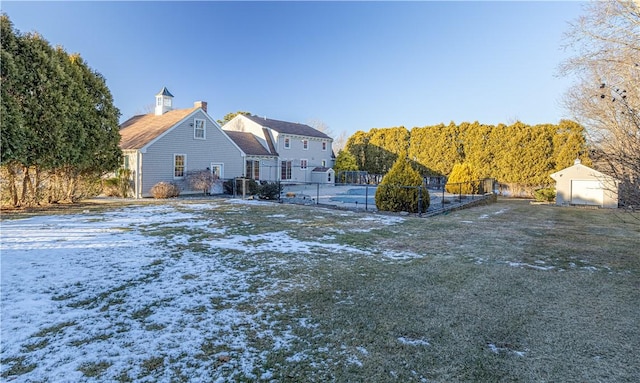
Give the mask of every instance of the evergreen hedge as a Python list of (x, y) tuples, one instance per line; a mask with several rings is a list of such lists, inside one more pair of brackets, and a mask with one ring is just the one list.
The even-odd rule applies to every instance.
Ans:
[[(419, 213), (426, 212), (429, 206), (430, 200), (429, 194), (426, 188), (423, 184), (423, 180), (419, 173), (413, 168), (406, 157), (400, 157), (394, 164), (378, 186), (375, 195), (375, 200), (377, 209), (383, 211)], [(419, 199), (421, 199), (420, 208), (419, 207)]]

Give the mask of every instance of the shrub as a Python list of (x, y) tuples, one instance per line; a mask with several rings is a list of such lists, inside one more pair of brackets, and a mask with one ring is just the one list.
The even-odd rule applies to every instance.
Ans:
[[(422, 178), (418, 172), (412, 168), (406, 157), (399, 157), (389, 171), (382, 180), (376, 191), (375, 200), (377, 209), (383, 211), (404, 211), (414, 213), (426, 211), (429, 207), (430, 199), (427, 189), (424, 187)], [(420, 194), (421, 189), (421, 205), (419, 210), (418, 203)]]
[(236, 179), (225, 181), (223, 185), (225, 194), (229, 194), (230, 195), (234, 194), (234, 189), (236, 194), (241, 195), (243, 194), (243, 184), (245, 188), (244, 195), (254, 195), (258, 194), (259, 185), (256, 181), (252, 179), (242, 178), (236, 178)]
[(151, 188), (150, 192), (153, 197), (154, 198), (158, 199), (171, 198), (179, 196), (180, 192), (179, 188), (176, 184), (172, 183), (164, 182), (159, 182)]
[(105, 196), (112, 197), (119, 197), (119, 190), (118, 185), (119, 181), (118, 178), (114, 177), (113, 178), (109, 178), (104, 180), (103, 183), (103, 193)]
[(258, 189), (258, 195), (260, 199), (275, 200), (279, 199), (281, 192), (283, 188), (280, 183), (265, 183), (260, 185)]
[(457, 194), (477, 194), (479, 190), (479, 185), (478, 178), (479, 178), (473, 168), (467, 163), (463, 163), (461, 164), (455, 164), (448, 178), (445, 188), (448, 193)]
[(213, 184), (218, 178), (217, 176), (213, 174), (210, 170), (198, 170), (194, 171), (187, 172), (186, 177), (186, 182), (188, 186), (191, 190), (199, 190), (203, 191), (203, 194), (207, 194), (211, 188)]
[(111, 178), (103, 180), (102, 193), (107, 196), (110, 196), (126, 198), (129, 197), (132, 188), (130, 179), (131, 175), (131, 170), (127, 169), (120, 169), (116, 177)]
[(534, 191), (534, 197), (537, 201), (544, 202), (552, 202), (555, 200), (556, 194), (555, 188), (542, 188)]

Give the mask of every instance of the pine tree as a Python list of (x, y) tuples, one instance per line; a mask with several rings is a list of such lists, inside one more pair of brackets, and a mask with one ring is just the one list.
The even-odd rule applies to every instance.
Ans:
[(445, 188), (448, 193), (459, 194), (476, 194), (479, 190), (479, 178), (475, 169), (468, 163), (455, 164), (448, 178)]
[(370, 136), (370, 134), (363, 131), (358, 131), (348, 138), (343, 151), (349, 151), (354, 157), (356, 161), (357, 168), (364, 171), (368, 171), (367, 162), (366, 151)]
[(411, 164), (406, 156), (401, 156), (394, 164), (390, 170), (385, 176), (376, 191), (375, 198), (377, 209), (383, 211), (391, 211), (395, 212), (404, 211), (414, 213), (419, 213), (426, 212), (429, 206), (430, 200), (429, 194), (423, 183), (423, 179), (417, 171), (412, 168)]

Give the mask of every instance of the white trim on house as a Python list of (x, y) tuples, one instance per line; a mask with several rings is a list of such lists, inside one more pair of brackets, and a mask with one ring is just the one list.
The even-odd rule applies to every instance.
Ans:
[[(193, 132), (194, 134), (194, 139), (202, 140), (206, 140), (206, 119), (204, 119), (194, 118), (193, 126), (194, 130)], [(198, 127), (199, 123), (203, 123), (201, 128)], [(198, 132), (202, 131), (201, 136), (199, 136)]]
[(218, 129), (226, 138), (230, 143), (244, 155), (245, 154), (241, 149), (225, 132), (215, 120), (200, 108), (198, 108), (188, 115), (174, 124), (173, 126), (165, 131), (143, 146), (138, 150), (142, 153), (146, 153), (147, 148), (151, 146), (155, 143), (161, 139), (166, 135), (188, 120), (194, 118), (194, 115), (201, 111), (208, 121), (213, 127)]
[[(280, 170), (279, 179), (282, 180), (289, 180), (293, 179), (293, 173), (294, 165), (292, 160), (290, 159), (280, 159)], [(288, 175), (288, 177), (283, 177), (283, 167), (285, 167), (285, 175)]]
[[(187, 171), (187, 154), (181, 153), (174, 153), (173, 156), (173, 179), (176, 180), (180, 180), (184, 179), (185, 176)], [(180, 156), (184, 157), (183, 158), (182, 168), (182, 176), (178, 176), (176, 175), (177, 169), (177, 158)]]
[[(224, 163), (218, 162), (212, 162), (210, 165), (210, 171), (211, 171), (213, 175), (217, 175), (219, 178), (220, 179), (224, 179)], [(216, 168), (216, 167), (220, 169), (220, 171), (218, 172), (214, 172), (214, 168)], [(215, 173), (219, 173), (220, 174), (215, 174)]]

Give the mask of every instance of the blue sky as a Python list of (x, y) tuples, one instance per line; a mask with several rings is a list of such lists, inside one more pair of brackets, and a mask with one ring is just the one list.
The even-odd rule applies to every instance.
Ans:
[(124, 119), (147, 112), (157, 92), (165, 85), (174, 95), (174, 108), (188, 108), (197, 100), (208, 101), (209, 115), (218, 120), (228, 113), (241, 110), (276, 119), (305, 123), (321, 121), (336, 134), (403, 125), (407, 127), (478, 121), (487, 124), (510, 123), (519, 120), (527, 124), (554, 123), (571, 116), (561, 106), (560, 101), (571, 80), (558, 77), (558, 66), (567, 55), (561, 48), (563, 32), (582, 12), (582, 3), (573, 1), (559, 2), (433, 2), (28, 2), (2, 1), (2, 9), (21, 32), (37, 31), (53, 45), (61, 45), (70, 53), (79, 52), (90, 66), (104, 76)]

